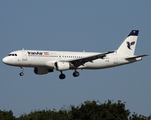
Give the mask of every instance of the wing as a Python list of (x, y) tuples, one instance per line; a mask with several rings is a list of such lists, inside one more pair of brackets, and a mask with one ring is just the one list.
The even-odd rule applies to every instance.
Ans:
[(86, 57), (77, 59), (68, 60), (64, 60), (61, 62), (70, 62), (73, 66), (74, 64), (75, 69), (76, 68), (81, 65), (83, 65), (87, 62), (93, 62), (93, 60), (100, 59), (98, 58), (103, 59), (103, 57), (104, 57), (108, 54), (115, 52), (113, 51), (109, 51), (109, 52), (98, 54)]

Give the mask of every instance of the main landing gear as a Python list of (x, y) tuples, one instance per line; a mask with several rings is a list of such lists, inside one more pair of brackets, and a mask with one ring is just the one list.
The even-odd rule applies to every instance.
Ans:
[(79, 72), (75, 70), (75, 72), (73, 74), (74, 77), (77, 77), (81, 74)]
[(23, 76), (24, 74), (23, 72), (24, 68), (25, 67), (21, 67), (21, 73), (18, 75)]
[[(74, 78), (75, 77), (77, 77), (81, 74), (79, 72), (75, 70), (73, 73)], [(62, 73), (62, 70), (61, 73), (59, 76), (60, 79), (65, 79), (66, 78), (65, 74)]]
[(60, 79), (65, 79), (66, 75), (65, 77), (65, 74), (62, 73), (62, 70), (61, 73), (59, 76)]

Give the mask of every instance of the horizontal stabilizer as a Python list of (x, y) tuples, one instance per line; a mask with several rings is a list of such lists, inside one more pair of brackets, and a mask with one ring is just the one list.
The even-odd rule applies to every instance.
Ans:
[(129, 60), (134, 59), (147, 56), (149, 55), (139, 55), (141, 56), (137, 56), (126, 58), (124, 59)]

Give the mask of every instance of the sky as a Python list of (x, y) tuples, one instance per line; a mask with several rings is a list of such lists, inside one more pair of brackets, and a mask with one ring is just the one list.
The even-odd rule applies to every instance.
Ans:
[[(117, 49), (131, 30), (139, 30), (139, 35), (135, 53), (137, 55), (147, 54), (151, 55), (151, 48), (150, 50), (151, 42), (151, 14), (150, 16), (151, 8), (151, 0), (146, 0), (145, 2), (141, 0), (125, 1), (116, 0), (112, 1), (88, 0), (51, 0), (42, 0), (44, 1), (36, 0), (17, 0), (13, 1), (9, 0), (0, 0), (0, 57), (1, 60), (11, 52), (17, 50), (25, 49), (36, 50), (72, 51), (101, 52), (105, 52)], [(74, 71), (70, 70), (63, 73), (66, 74), (66, 80), (60, 80), (59, 78), (60, 72), (56, 71), (45, 75), (35, 75), (32, 68), (24, 68), (24, 76), (19, 76), (21, 69), (17, 67), (8, 66), (0, 62), (0, 110), (13, 111), (14, 116), (18, 117), (22, 114), (27, 114), (34, 110), (52, 109), (60, 110), (64, 105), (68, 110), (70, 105), (78, 106), (85, 101), (99, 100), (102, 104), (109, 99), (116, 102), (120, 99), (122, 103), (126, 102), (126, 109), (129, 109), (132, 114), (133, 112), (147, 116), (151, 114), (151, 93), (151, 56), (143, 57), (143, 60), (132, 64), (106, 69), (96, 70), (77, 70), (81, 73), (79, 77), (75, 78), (71, 75)]]

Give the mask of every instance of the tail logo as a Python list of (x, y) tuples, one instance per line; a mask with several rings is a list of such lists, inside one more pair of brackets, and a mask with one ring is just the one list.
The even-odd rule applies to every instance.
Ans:
[(135, 41), (131, 42), (132, 43), (128, 42), (127, 41), (127, 46), (131, 51), (131, 45), (134, 45), (135, 43)]

